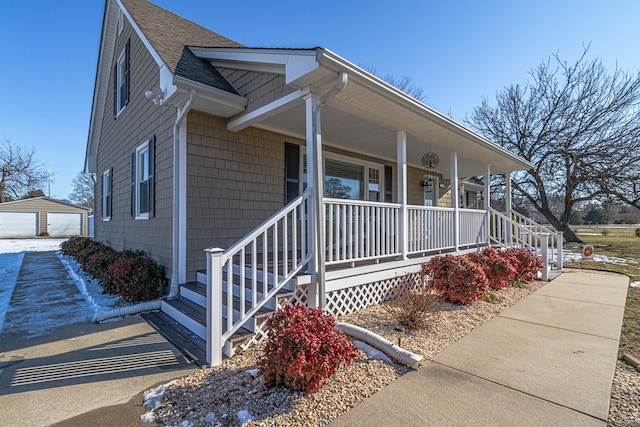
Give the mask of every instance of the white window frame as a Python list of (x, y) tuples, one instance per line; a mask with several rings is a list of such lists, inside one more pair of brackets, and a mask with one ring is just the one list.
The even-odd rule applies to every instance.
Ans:
[[(141, 212), (141, 202), (140, 185), (146, 180), (143, 180), (143, 175), (146, 169), (147, 174), (146, 181), (149, 181), (150, 163), (149, 141), (148, 140), (136, 148), (135, 162), (135, 175), (136, 173), (135, 182), (135, 219), (138, 220), (149, 219), (149, 211)], [(146, 168), (143, 167), (144, 165), (143, 161), (145, 152), (147, 154), (146, 158), (147, 162)], [(150, 187), (148, 191), (151, 191)]]
[(424, 206), (438, 207), (440, 196), (439, 198), (439, 193), (440, 177), (437, 175), (427, 174), (423, 174), (423, 182), (427, 182), (430, 178), (432, 181), (432, 190), (430, 194), (431, 196), (432, 205), (427, 204), (427, 193), (428, 187), (426, 186), (423, 187), (423, 200)]
[(119, 9), (118, 12), (118, 34), (119, 36), (122, 32), (124, 27), (124, 13), (122, 9)]
[(112, 194), (113, 194), (111, 186), (111, 169), (109, 168), (103, 172), (102, 177), (102, 207), (101, 205), (102, 213), (102, 221), (111, 221), (112, 211), (110, 216), (108, 215), (109, 207), (111, 203)]
[(116, 116), (117, 118), (127, 105), (125, 103), (123, 106), (122, 88), (126, 81), (125, 77), (126, 71), (126, 46), (125, 46), (119, 56), (117, 62), (116, 70), (117, 70), (116, 94), (117, 100), (116, 98), (117, 112)]
[[(365, 179), (363, 191), (366, 202), (369, 198), (369, 169), (377, 169), (379, 172), (379, 188), (378, 193), (381, 200), (378, 202), (384, 202), (385, 169), (384, 169), (385, 165), (380, 163), (372, 162), (357, 158), (347, 156), (330, 152), (323, 152), (322, 166), (323, 168), (323, 177), (326, 177), (325, 168), (327, 158), (336, 160), (361, 166), (364, 166), (363, 178)], [(299, 193), (301, 194), (306, 188), (305, 172), (306, 158), (306, 151), (305, 146), (300, 145), (300, 166)]]
[(348, 156), (329, 152), (324, 152), (322, 165), (323, 167), (323, 177), (326, 177), (325, 168), (327, 159), (332, 159), (365, 167), (364, 168), (363, 176), (364, 182), (364, 186), (363, 191), (364, 201), (369, 201), (369, 169), (377, 169), (379, 172), (379, 188), (378, 193), (381, 199), (380, 202), (384, 202), (384, 195), (382, 190), (384, 187), (384, 165), (382, 164)]

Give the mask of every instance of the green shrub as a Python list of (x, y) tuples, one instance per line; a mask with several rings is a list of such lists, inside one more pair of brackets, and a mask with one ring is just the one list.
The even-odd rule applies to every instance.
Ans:
[(266, 386), (271, 387), (281, 385), (294, 390), (302, 390), (311, 393), (319, 389), (327, 378), (334, 374), (341, 364), (348, 366), (358, 354), (356, 347), (349, 341), (343, 333), (334, 330), (335, 323), (333, 317), (318, 309), (308, 308), (302, 305), (287, 306), (273, 314), (266, 322), (267, 331), (269, 336), (262, 356), (258, 362), (259, 370)]
[(484, 297), (489, 287), (489, 282), (482, 268), (468, 257), (463, 255), (456, 256), (452, 255), (436, 256), (426, 263), (422, 265), (422, 272), (430, 277), (435, 287), (441, 294), (445, 298), (454, 303), (468, 304)]
[(402, 326), (409, 331), (425, 328), (427, 325), (427, 321), (432, 313), (431, 309), (438, 303), (440, 299), (438, 294), (429, 280), (422, 274), (405, 275), (396, 286), (389, 291), (390, 297), (382, 306), (393, 318), (397, 324)]

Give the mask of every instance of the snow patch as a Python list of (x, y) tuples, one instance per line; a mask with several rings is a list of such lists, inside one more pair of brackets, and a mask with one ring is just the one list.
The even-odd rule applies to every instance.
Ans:
[(152, 423), (156, 423), (157, 419), (157, 417), (153, 411), (150, 411), (140, 415), (140, 420), (143, 422)]
[(26, 252), (24, 251), (35, 252), (57, 251), (60, 250), (60, 244), (68, 239), (0, 239), (0, 254)]
[(253, 421), (253, 416), (246, 410), (242, 410), (237, 413), (237, 417), (241, 424), (242, 425), (243, 425), (248, 422)]
[(640, 288), (640, 282), (633, 282), (629, 285), (632, 287), (636, 288)]
[(143, 403), (144, 407), (152, 410), (157, 409), (160, 405), (165, 392), (166, 392), (167, 388), (177, 383), (177, 380), (174, 380), (159, 386), (144, 395)]
[(0, 332), (3, 326), (17, 280), (24, 256), (24, 252), (20, 252), (18, 253), (6, 253), (0, 254)]

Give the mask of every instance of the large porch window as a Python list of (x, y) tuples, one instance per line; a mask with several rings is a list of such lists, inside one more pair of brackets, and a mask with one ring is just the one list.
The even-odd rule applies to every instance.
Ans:
[[(390, 202), (391, 196), (391, 167), (346, 156), (325, 152), (323, 156), (324, 181), (324, 197), (330, 198), (381, 202), (385, 200)], [(307, 160), (303, 147), (287, 143), (285, 147), (285, 199), (287, 203), (307, 188)]]

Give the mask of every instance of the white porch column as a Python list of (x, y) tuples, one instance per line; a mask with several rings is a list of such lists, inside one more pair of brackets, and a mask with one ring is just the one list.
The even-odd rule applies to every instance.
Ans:
[(491, 165), (486, 165), (486, 169), (484, 179), (484, 191), (483, 189), (484, 197), (484, 207), (486, 214), (486, 219), (487, 243), (490, 244), (491, 235), (490, 206), (490, 196), (491, 198), (490, 189), (491, 169)]
[[(505, 214), (511, 221), (512, 207), (512, 193), (511, 176), (511, 172), (507, 172), (505, 175), (506, 186), (505, 191)], [(507, 244), (511, 246), (512, 240), (512, 227), (509, 225), (506, 230), (506, 234)]]
[(308, 291), (309, 306), (324, 308), (326, 300), (325, 289), (325, 213), (323, 200), (324, 182), (322, 160), (321, 117), (317, 99), (311, 95), (306, 98), (306, 118), (307, 168), (308, 184), (312, 190), (312, 214), (309, 220), (312, 231), (312, 237), (308, 243), (313, 250), (312, 267), (315, 278)]
[(399, 241), (398, 241), (400, 253), (399, 259), (406, 260), (408, 251), (408, 227), (407, 204), (407, 173), (406, 150), (406, 131), (397, 131), (397, 190), (398, 194), (397, 199), (401, 207), (399, 226)]
[(459, 211), (458, 177), (458, 167), (457, 152), (453, 151), (450, 156), (450, 169), (451, 191), (451, 206), (454, 210), (453, 228), (454, 236), (454, 246), (456, 251), (459, 251), (460, 233), (460, 227), (459, 220), (460, 216)]

